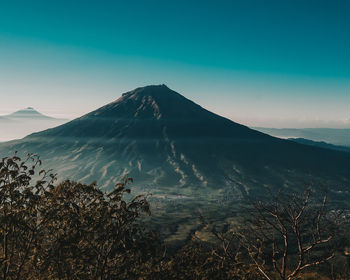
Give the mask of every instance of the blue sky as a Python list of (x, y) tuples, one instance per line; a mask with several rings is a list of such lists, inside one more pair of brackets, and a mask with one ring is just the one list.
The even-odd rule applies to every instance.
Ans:
[(208, 109), (242, 123), (253, 126), (288, 127), (350, 127), (350, 16), (350, 2), (337, 0), (280, 0), (276, 1), (246, 0), (187, 1), (141, 0), (115, 1), (109, 0), (68, 0), (35, 1), (0, 0), (0, 114), (5, 114), (18, 109), (31, 106), (49, 115), (73, 118), (90, 111), (118, 98), (121, 93), (146, 84), (165, 84)]

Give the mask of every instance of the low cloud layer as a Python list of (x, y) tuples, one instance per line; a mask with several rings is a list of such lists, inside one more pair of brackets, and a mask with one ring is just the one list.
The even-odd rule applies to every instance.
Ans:
[(20, 139), (30, 134), (51, 128), (62, 124), (66, 122), (66, 120), (55, 120), (57, 119), (51, 120), (10, 120), (4, 119), (0, 121), (0, 142), (4, 142), (16, 139)]

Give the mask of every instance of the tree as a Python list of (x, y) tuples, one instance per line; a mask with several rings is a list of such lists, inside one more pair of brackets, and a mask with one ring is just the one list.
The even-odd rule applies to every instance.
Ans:
[(37, 181), (31, 185), (32, 176), (34, 176), (36, 167), (41, 164), (40, 159), (36, 156), (29, 154), (23, 162), (16, 154), (12, 157), (8, 158), (3, 158), (0, 164), (0, 239), (1, 243), (0, 248), (0, 257), (1, 279), (21, 279), (24, 274), (28, 273), (26, 265), (34, 251), (35, 245), (39, 242), (38, 237), (42, 225), (40, 221), (39, 211), (40, 199), (44, 192), (51, 187), (55, 177), (49, 172), (41, 171)]
[(276, 279), (288, 280), (297, 279), (301, 273), (310, 268), (317, 266), (330, 260), (335, 256), (334, 247), (332, 244), (336, 237), (339, 229), (340, 215), (327, 209), (327, 194), (323, 195), (321, 201), (311, 187), (306, 189), (303, 193), (295, 193), (291, 195), (279, 192), (275, 195), (271, 194), (271, 199), (269, 203), (259, 202), (253, 204), (253, 211), (251, 211), (251, 218), (245, 231), (238, 233), (243, 242), (253, 266), (254, 266), (265, 279)]
[(123, 201), (123, 194), (131, 191), (125, 187), (131, 179), (127, 178), (117, 185), (113, 191), (106, 194), (97, 188), (95, 184), (86, 185), (74, 182), (66, 181), (58, 185), (53, 191), (46, 194), (43, 199), (42, 217), (45, 221), (45, 242), (41, 247), (40, 276), (46, 271), (56, 279), (120, 279), (132, 276), (134, 267), (149, 255), (154, 244), (150, 241), (154, 238), (136, 221), (144, 211), (150, 215), (149, 205), (144, 196), (140, 195), (135, 197), (129, 202)]
[[(322, 197), (310, 187), (299, 193), (290, 194), (280, 191), (276, 193), (270, 192), (270, 199), (266, 202), (259, 201), (251, 203), (251, 207), (246, 209), (249, 217), (243, 216), (243, 222), (224, 231), (217, 230), (215, 225), (205, 224), (215, 239), (215, 244), (212, 253), (219, 258), (223, 264), (231, 263), (231, 271), (242, 279), (265, 279), (269, 280), (276, 279), (286, 280), (299, 279), (304, 272), (314, 270), (322, 264), (330, 262), (335, 256), (336, 251), (345, 246), (338, 244), (342, 237), (340, 225), (345, 221), (341, 211), (333, 211), (328, 208), (326, 192)], [(344, 274), (333, 271), (332, 274), (340, 277)]]
[(124, 193), (130, 193), (127, 185), (132, 182), (131, 178), (126, 178), (116, 185), (115, 189), (109, 192), (102, 192), (95, 183), (89, 185), (75, 182), (66, 181), (54, 186), (55, 175), (43, 170), (36, 174), (36, 170), (41, 164), (40, 159), (34, 155), (29, 155), (23, 161), (16, 155), (9, 158), (4, 158), (0, 165), (0, 279), (7, 279), (117, 279), (136, 279), (144, 261), (149, 259), (157, 247), (157, 239), (155, 235), (144, 228), (139, 219), (142, 213), (150, 214), (149, 205), (144, 195), (139, 195), (127, 201), (123, 199)]
[[(349, 217), (340, 211), (330, 211), (326, 195), (320, 196), (310, 188), (301, 193), (287, 194), (282, 192), (272, 193), (269, 201), (252, 203), (249, 220), (245, 215), (242, 223), (231, 228), (225, 232), (221, 232), (213, 226), (210, 230), (216, 242), (202, 241), (195, 237), (192, 241), (174, 254), (166, 256), (156, 235), (145, 228), (140, 219), (143, 214), (151, 214), (146, 195), (141, 195), (131, 198), (128, 186), (133, 180), (129, 178), (125, 178), (107, 193), (99, 189), (96, 183), (86, 184), (67, 180), (56, 185), (56, 176), (50, 171), (40, 170), (41, 161), (37, 156), (29, 154), (23, 161), (16, 154), (12, 157), (3, 159), (0, 163), (0, 278), (5, 280), (20, 279), (181, 279), (273, 279), (291, 280), (299, 278), (304, 272), (329, 261), (335, 257), (335, 248), (342, 248), (347, 245), (348, 231), (343, 240), (339, 238), (339, 223)], [(343, 266), (344, 261), (332, 263), (331, 279), (346, 279), (346, 274), (340, 275), (335, 269)], [(129, 200), (123, 197), (128, 194)]]

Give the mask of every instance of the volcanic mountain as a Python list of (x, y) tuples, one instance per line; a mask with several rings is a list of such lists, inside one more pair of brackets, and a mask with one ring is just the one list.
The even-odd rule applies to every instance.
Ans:
[(14, 139), (19, 139), (24, 137), (34, 132), (40, 131), (60, 125), (68, 121), (64, 119), (59, 119), (47, 116), (42, 114), (31, 107), (26, 108), (7, 115), (0, 116), (0, 130), (1, 132), (0, 137), (0, 141), (8, 141)]
[(135, 179), (135, 188), (142, 191), (150, 191), (154, 196), (172, 198), (201, 197), (223, 201), (241, 199), (250, 194), (259, 195), (265, 192), (264, 186), (277, 187), (302, 188), (312, 181), (316, 183), (321, 182), (336, 192), (345, 192), (349, 189), (350, 167), (350, 154), (314, 147), (272, 137), (239, 124), (208, 111), (164, 85), (144, 87), (125, 93), (117, 100), (103, 107), (72, 121), (57, 127), (33, 134), (20, 140), (6, 143), (0, 145), (0, 156), (7, 156), (16, 150), (39, 154), (46, 166), (56, 171), (61, 179), (69, 178), (86, 182), (97, 181), (102, 188), (111, 188), (122, 176), (129, 175)]
[(32, 119), (30, 120), (39, 119), (54, 119), (54, 118), (44, 115), (40, 113), (33, 108), (31, 107), (27, 107), (27, 108), (20, 110), (17, 111), (8, 115), (1, 116), (1, 118), (12, 119)]

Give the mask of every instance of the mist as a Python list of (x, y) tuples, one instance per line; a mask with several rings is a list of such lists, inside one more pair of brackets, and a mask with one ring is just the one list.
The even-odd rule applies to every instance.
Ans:
[(4, 142), (23, 138), (33, 133), (42, 131), (47, 129), (52, 128), (67, 122), (67, 120), (49, 119), (51, 120), (42, 119), (44, 120), (15, 120), (6, 118), (2, 118), (0, 121), (0, 142)]

